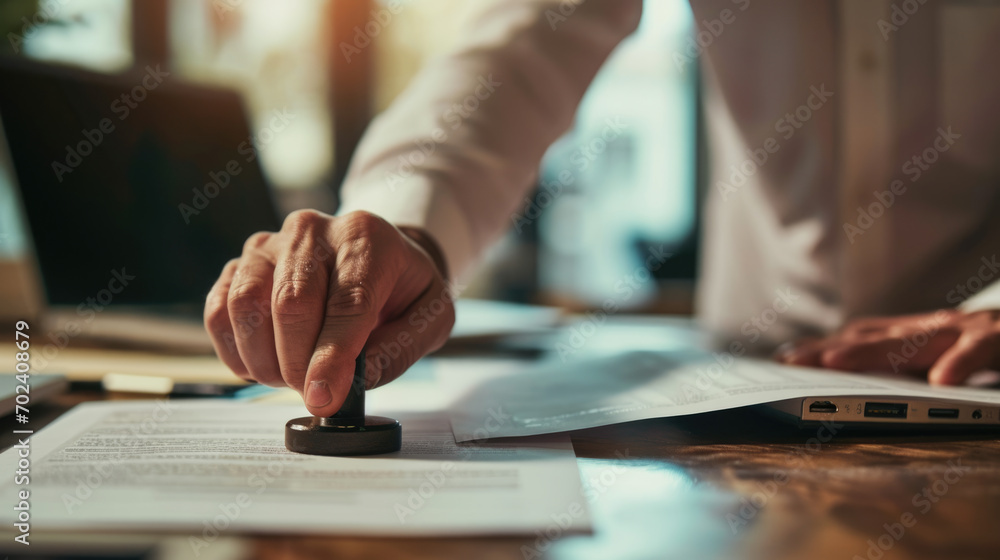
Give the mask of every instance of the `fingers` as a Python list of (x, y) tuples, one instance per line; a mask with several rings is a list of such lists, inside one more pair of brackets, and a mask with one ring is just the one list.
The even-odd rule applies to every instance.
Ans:
[(925, 370), (955, 341), (956, 335), (951, 332), (945, 332), (926, 338), (924, 344), (918, 345), (907, 339), (914, 334), (910, 332), (901, 337), (874, 336), (865, 340), (858, 340), (832, 344), (821, 352), (820, 362), (823, 367), (847, 371), (888, 372), (896, 373), (902, 371)]
[(435, 279), (430, 288), (399, 317), (377, 328), (369, 337), (366, 360), (366, 388), (371, 389), (395, 380), (421, 357), (440, 348), (446, 341), (455, 322), (454, 296), (447, 285), (439, 279)]
[(323, 321), (307, 371), (303, 390), (305, 403), (310, 413), (319, 416), (330, 416), (338, 410), (349, 390), (353, 377), (355, 361), (367, 342), (369, 335), (376, 327), (387, 300), (393, 291), (399, 272), (393, 264), (391, 247), (383, 245), (380, 250), (387, 251), (382, 260), (377, 260), (374, 248), (377, 239), (382, 238), (378, 230), (388, 225), (376, 217), (365, 215), (338, 239), (334, 271), (328, 289)]
[(989, 367), (995, 363), (998, 342), (996, 336), (990, 335), (984, 335), (981, 330), (965, 332), (951, 347), (947, 349), (933, 365), (928, 374), (928, 379), (931, 384), (944, 385), (954, 385), (961, 384), (972, 374)]
[(845, 326), (841, 331), (841, 336), (852, 338), (857, 337), (863, 337), (885, 331), (886, 329), (899, 323), (900, 317), (864, 317), (852, 321)]
[(232, 259), (225, 265), (221, 274), (207, 296), (204, 317), (205, 326), (218, 356), (236, 375), (245, 380), (251, 380), (250, 374), (240, 358), (236, 344), (232, 325), (228, 310), (228, 297), (230, 286), (238, 264), (239, 259)]
[(274, 273), (274, 284), (271, 302), (275, 349), (282, 378), (287, 385), (302, 391), (308, 368), (323, 322), (334, 250), (328, 240), (330, 233), (328, 217), (317, 212), (301, 211), (290, 214), (282, 227), (282, 234), (288, 236), (289, 242), (280, 251)]
[(360, 212), (334, 218), (312, 211), (297, 211), (289, 217), (278, 234), (257, 233), (246, 242), (242, 256), (228, 264), (206, 300), (205, 322), (221, 359), (238, 374), (272, 386), (288, 385), (301, 393), (312, 414), (327, 417), (338, 411), (352, 383), (356, 359), (369, 340), (390, 349), (390, 359), (370, 353), (380, 366), (371, 369), (370, 387), (397, 377), (418, 358), (442, 345), (454, 321), (454, 307), (435, 263), (420, 245), (377, 216)]
[(927, 371), (928, 381), (933, 384), (946, 385), (962, 384), (973, 373), (1000, 365), (1000, 311), (994, 310), (966, 313), (956, 310), (939, 310), (933, 313), (895, 317), (856, 320), (835, 335), (821, 339), (805, 339), (780, 350), (775, 356), (777, 360), (791, 364), (854, 371), (889, 372), (908, 372)]
[(240, 358), (252, 377), (260, 383), (273, 386), (284, 386), (278, 363), (270, 308), (275, 264), (272, 256), (265, 247), (272, 234), (258, 233), (250, 237), (246, 243), (230, 286), (227, 305)]
[(866, 318), (853, 321), (836, 334), (825, 338), (804, 339), (784, 349), (775, 356), (780, 361), (790, 364), (814, 367), (823, 367), (848, 371), (899, 372), (926, 371), (957, 339), (961, 330), (954, 321), (956, 313), (940, 310), (934, 313), (907, 316)]

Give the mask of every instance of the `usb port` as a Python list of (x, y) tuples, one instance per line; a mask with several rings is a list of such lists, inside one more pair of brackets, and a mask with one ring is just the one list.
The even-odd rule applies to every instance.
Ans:
[(907, 415), (908, 404), (904, 403), (893, 403), (871, 402), (865, 402), (864, 417), (889, 418), (898, 418), (905, 419)]
[(836, 413), (838, 409), (837, 405), (836, 405), (830, 401), (816, 401), (811, 403), (809, 407), (809, 412), (814, 413)]
[(933, 418), (948, 418), (953, 419), (958, 418), (959, 414), (959, 410), (954, 408), (929, 408), (928, 411), (928, 417)]

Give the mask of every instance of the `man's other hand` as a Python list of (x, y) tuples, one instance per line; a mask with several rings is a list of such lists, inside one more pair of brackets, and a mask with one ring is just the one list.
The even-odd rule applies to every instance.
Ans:
[(941, 310), (933, 313), (893, 317), (866, 318), (853, 321), (836, 334), (825, 338), (804, 339), (778, 351), (775, 359), (786, 364), (828, 368), (850, 371), (927, 373), (930, 384), (955, 385), (963, 383), (970, 375), (980, 370), (1000, 368), (1000, 311), (994, 310), (967, 313), (956, 310)]
[(260, 232), (249, 237), (240, 257), (227, 263), (207, 298), (204, 319), (219, 358), (240, 377), (271, 386), (289, 386), (300, 392), (310, 413), (328, 417), (340, 409), (352, 381), (355, 359), (367, 345), (366, 387), (372, 388), (395, 379), (419, 358), (439, 348), (446, 341), (454, 322), (454, 296), (446, 282), (443, 260), (436, 246), (422, 230), (408, 229), (411, 235), (370, 213), (356, 212), (338, 217), (306, 210), (291, 213), (278, 233)]

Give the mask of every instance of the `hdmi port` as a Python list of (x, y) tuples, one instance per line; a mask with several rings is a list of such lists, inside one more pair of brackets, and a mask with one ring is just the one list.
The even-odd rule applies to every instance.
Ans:
[(838, 411), (838, 407), (830, 401), (816, 401), (809, 405), (809, 412), (814, 413), (835, 413)]
[(954, 419), (958, 418), (959, 414), (959, 410), (951, 408), (929, 408), (928, 411), (928, 417), (933, 418), (947, 418)]

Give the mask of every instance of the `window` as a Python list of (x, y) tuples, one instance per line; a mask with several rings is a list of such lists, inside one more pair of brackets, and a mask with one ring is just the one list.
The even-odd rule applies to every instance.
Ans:
[[(40, 0), (20, 0), (0, 3), (0, 27), (19, 37), (7, 51), (43, 60), (80, 65), (97, 71), (116, 72), (143, 65), (143, 21), (166, 34), (159, 52), (180, 79), (235, 88), (243, 93), (257, 130), (278, 110), (294, 114), (291, 125), (259, 147), (265, 173), (283, 192), (331, 192), (344, 161), (338, 129), (351, 118), (359, 133), (371, 112), (385, 109), (428, 59), (452, 47), (471, 4), (460, 0), (406, 0), (391, 12), (382, 0), (333, 1), (329, 0)], [(674, 53), (682, 51), (693, 27), (686, 0), (647, 0), (640, 29), (616, 50), (586, 95), (572, 129), (550, 149), (542, 163), (537, 201), (545, 207), (526, 231), (509, 235), (492, 254), (474, 295), (598, 308), (611, 297), (621, 308), (663, 308), (663, 295), (677, 287), (688, 308), (698, 244), (697, 157), (697, 64), (676, 65)], [(372, 43), (365, 59), (348, 61), (350, 73), (367, 64), (366, 70), (335, 85), (330, 69), (345, 62), (337, 42), (359, 30)], [(330, 100), (347, 87), (361, 92), (338, 105)], [(567, 172), (573, 182), (554, 194), (549, 187)], [(12, 216), (0, 215), (0, 234), (10, 235)], [(10, 195), (0, 183), (0, 199)], [(685, 303), (665, 309), (685, 310)]]
[(550, 201), (538, 221), (538, 270), (540, 290), (557, 301), (566, 301), (597, 308), (610, 298), (622, 308), (637, 308), (654, 305), (666, 282), (693, 279), (697, 236), (696, 139), (697, 117), (697, 64), (675, 64), (673, 54), (680, 51), (692, 28), (692, 18), (686, 0), (647, 0), (640, 29), (620, 46), (596, 78), (581, 105), (573, 129), (550, 149), (541, 167), (541, 187), (535, 202), (545, 202), (545, 192), (560, 184), (560, 173), (572, 182)]
[(127, 0), (41, 0), (37, 2), (5, 2), (0, 21), (6, 32), (7, 48), (12, 53), (46, 61), (78, 65), (95, 70), (112, 72), (126, 69), (133, 63), (130, 38), (131, 3)]

